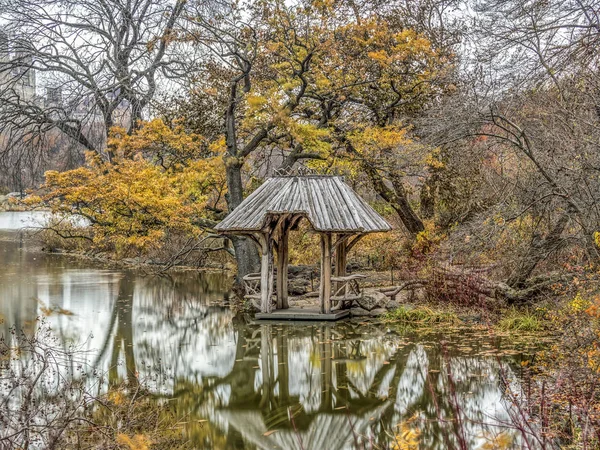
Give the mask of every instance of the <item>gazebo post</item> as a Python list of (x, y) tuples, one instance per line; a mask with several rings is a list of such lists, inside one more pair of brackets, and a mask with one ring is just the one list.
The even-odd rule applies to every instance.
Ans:
[(268, 232), (258, 233), (258, 237), (261, 247), (261, 312), (266, 313), (271, 313), (271, 304), (270, 300), (273, 284), (273, 269), (272, 246), (271, 234)]
[[(338, 235), (338, 240), (337, 244), (335, 248), (335, 260), (334, 277), (342, 277), (346, 276), (347, 262), (347, 241), (349, 238), (348, 236)], [(340, 283), (336, 283), (335, 287), (336, 291), (340, 288)]]
[(288, 298), (288, 261), (289, 263), (288, 242), (289, 228), (286, 221), (282, 227), (279, 235), (277, 248), (278, 252), (277, 269), (277, 309), (289, 309)]
[(331, 233), (321, 233), (321, 268), (320, 291), (320, 312), (323, 314), (331, 314), (331, 256), (332, 244)]
[(347, 259), (347, 247), (346, 242), (342, 242), (336, 249), (335, 271), (334, 273), (336, 277), (342, 277), (346, 275)]

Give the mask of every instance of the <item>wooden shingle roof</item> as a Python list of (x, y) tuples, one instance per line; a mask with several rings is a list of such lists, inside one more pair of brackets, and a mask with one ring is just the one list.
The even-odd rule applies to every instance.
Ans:
[(308, 219), (315, 231), (365, 233), (387, 231), (391, 230), (391, 226), (371, 207), (361, 198), (339, 176), (311, 176), (281, 176), (270, 178), (251, 194), (221, 222), (216, 226), (216, 230), (223, 232), (244, 232), (261, 231), (269, 216), (288, 213), (304, 215)]

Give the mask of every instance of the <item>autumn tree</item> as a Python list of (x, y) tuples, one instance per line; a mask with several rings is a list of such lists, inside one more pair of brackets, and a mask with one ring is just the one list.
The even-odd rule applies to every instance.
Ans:
[[(31, 203), (41, 201), (52, 208), (55, 218), (48, 230), (68, 240), (84, 241), (96, 251), (111, 252), (118, 258), (139, 257), (143, 260), (150, 258), (169, 266), (184, 263), (191, 255), (223, 249), (222, 240), (207, 233), (221, 215), (226, 186), (222, 156), (219, 149), (211, 145), (201, 136), (186, 132), (181, 126), (167, 126), (162, 120), (156, 119), (143, 125), (132, 134), (128, 134), (125, 129), (113, 128), (109, 137), (109, 145), (114, 156), (111, 164), (90, 151), (86, 166), (65, 172), (47, 171), (41, 198), (27, 199)], [(70, 224), (73, 217), (84, 218), (90, 226), (86, 230)]]
[[(214, 126), (214, 109), (207, 111), (199, 105), (212, 105), (221, 111), (228, 185), (228, 206), (231, 211), (244, 199), (245, 174), (263, 177), (276, 168), (290, 168), (300, 162), (308, 164), (319, 160), (324, 171), (337, 164), (337, 170), (358, 165), (378, 194), (394, 208), (408, 231), (414, 235), (424, 228), (410, 201), (406, 178), (416, 173), (422, 176), (427, 152), (409, 133), (410, 119), (443, 92), (447, 83), (445, 77), (453, 65), (451, 53), (436, 50), (428, 38), (392, 18), (396, 9), (389, 9), (387, 16), (376, 14), (375, 3), (342, 1), (331, 2), (314, 0), (293, 2), (256, 2), (244, 9), (233, 8), (213, 21), (200, 15), (194, 20), (188, 38), (214, 55), (205, 64), (203, 73), (195, 79), (186, 114), (187, 124), (200, 127)], [(258, 261), (254, 245), (237, 237), (234, 242), (240, 275), (256, 270)]]

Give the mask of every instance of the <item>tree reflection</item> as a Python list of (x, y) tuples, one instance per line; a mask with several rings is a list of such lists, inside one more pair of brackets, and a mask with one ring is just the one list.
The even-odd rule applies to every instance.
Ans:
[(236, 328), (235, 361), (228, 375), (203, 377), (199, 384), (180, 376), (175, 394), (179, 412), (209, 419), (213, 425), (227, 435), (227, 442), (239, 442), (240, 434), (245, 442), (259, 448), (350, 448), (366, 440), (385, 448), (390, 444), (396, 425), (413, 417), (418, 417), (422, 443), (427, 448), (457, 448), (463, 443), (469, 448), (481, 445), (485, 434), (499, 432), (486, 408), (502, 399), (497, 381), (487, 382), (489, 374), (498, 369), (496, 360), (464, 356), (451, 344), (448, 352), (439, 346), (419, 344), (420, 336), (383, 335), (375, 327), (365, 330), (352, 325), (293, 326), (273, 324), (238, 324)]
[[(228, 278), (218, 274), (179, 273), (168, 278), (142, 277), (132, 273), (57, 266), (47, 261), (12, 261), (16, 266), (31, 264), (33, 277), (13, 283), (9, 275), (0, 275), (0, 291), (15, 298), (1, 313), (10, 315), (12, 324), (24, 324), (38, 315), (37, 298), (73, 311), (73, 315), (47, 318), (58, 335), (64, 338), (65, 349), (76, 339), (84, 342), (91, 333), (90, 347), (95, 353), (92, 363), (98, 372), (107, 374), (108, 385), (147, 383), (159, 406), (167, 400), (186, 424), (186, 433), (198, 448), (242, 448), (329, 449), (376, 446), (387, 448), (399, 423), (419, 427), (421, 448), (441, 449), (461, 447), (476, 448), (485, 443), (482, 436), (498, 434), (500, 421), (510, 422), (509, 405), (504, 399), (499, 359), (487, 352), (502, 343), (484, 337), (453, 333), (418, 333), (405, 329), (388, 332), (380, 326), (365, 323), (305, 324), (257, 323), (227, 307)], [(516, 371), (520, 366), (518, 358), (502, 357), (503, 370)]]
[(108, 377), (109, 385), (114, 386), (121, 383), (118, 372), (119, 364), (119, 356), (124, 355), (126, 376), (129, 385), (133, 385), (137, 384), (137, 370), (134, 349), (133, 305), (133, 299), (135, 282), (132, 276), (127, 273), (119, 282), (119, 287), (117, 299), (113, 306), (115, 321), (115, 329), (113, 333), (113, 341), (108, 372)]

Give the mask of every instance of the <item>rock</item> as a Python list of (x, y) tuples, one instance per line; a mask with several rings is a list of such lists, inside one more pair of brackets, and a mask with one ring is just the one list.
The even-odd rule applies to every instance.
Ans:
[(310, 289), (310, 281), (302, 278), (296, 278), (288, 282), (288, 294), (294, 296), (298, 296), (306, 294)]
[(362, 308), (370, 311), (376, 308), (384, 307), (391, 300), (386, 295), (378, 291), (372, 290), (365, 290), (361, 298), (356, 300), (356, 303)]
[(387, 313), (387, 310), (383, 308), (375, 308), (369, 312), (369, 315), (372, 317), (377, 317)]
[(403, 290), (396, 294), (395, 299), (399, 304), (407, 303), (411, 302), (413, 299), (413, 291), (411, 290)]
[(390, 300), (385, 306), (386, 309), (389, 310), (394, 310), (400, 307), (400, 303), (394, 300)]
[(347, 264), (347, 272), (350, 273), (354, 272), (359, 271), (364, 268), (362, 266), (362, 265), (356, 262), (352, 262), (352, 261)]
[(358, 307), (354, 307), (350, 309), (350, 313), (352, 317), (360, 317), (369, 316), (370, 312), (366, 310)]
[(296, 266), (288, 266), (288, 275), (289, 279), (298, 278), (304, 278), (310, 280), (312, 273), (313, 278), (318, 282), (319, 274), (319, 270), (316, 266), (306, 265), (300, 265)]

